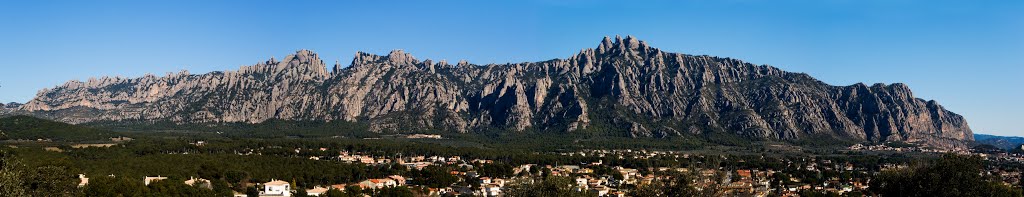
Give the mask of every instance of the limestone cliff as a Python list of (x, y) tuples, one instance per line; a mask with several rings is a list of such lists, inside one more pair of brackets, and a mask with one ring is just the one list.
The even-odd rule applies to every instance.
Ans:
[(369, 123), (371, 130), (382, 132), (406, 132), (423, 129), (463, 132), (496, 129), (512, 132), (531, 130), (551, 132), (612, 132), (632, 136), (669, 136), (689, 133), (726, 132), (757, 139), (799, 139), (811, 136), (823, 136), (866, 141), (925, 141), (972, 140), (972, 133), (963, 117), (946, 110), (936, 102), (915, 98), (905, 84), (832, 86), (801, 73), (790, 73), (767, 65), (755, 65), (735, 59), (664, 52), (632, 37), (603, 38), (597, 48), (583, 50), (571, 57), (538, 62), (491, 65), (476, 65), (461, 61), (453, 65), (445, 61), (418, 60), (409, 54), (397, 50), (383, 56), (358, 52), (348, 67), (335, 64), (330, 71), (314, 52), (301, 50), (278, 61), (274, 59), (233, 71), (193, 74), (182, 72), (158, 76), (148, 75), (138, 78), (102, 78), (68, 82), (51, 89), (45, 89), (14, 113), (30, 113), (72, 123), (106, 120), (156, 120), (183, 123), (240, 122), (256, 123), (270, 119), (348, 121)]

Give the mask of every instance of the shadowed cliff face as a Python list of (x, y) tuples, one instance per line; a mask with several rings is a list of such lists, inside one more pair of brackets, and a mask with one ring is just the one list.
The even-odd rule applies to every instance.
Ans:
[(963, 117), (946, 110), (935, 102), (915, 98), (905, 84), (830, 86), (805, 74), (786, 72), (770, 66), (749, 64), (735, 59), (664, 52), (632, 37), (603, 39), (597, 48), (583, 50), (572, 57), (539, 62), (496, 65), (474, 65), (463, 61), (453, 65), (445, 61), (419, 60), (399, 50), (383, 56), (358, 52), (348, 68), (336, 64), (330, 72), (314, 52), (302, 50), (279, 61), (273, 59), (233, 71), (193, 75), (185, 72), (163, 76), (148, 75), (138, 78), (104, 78), (69, 82), (51, 89), (44, 89), (16, 113), (32, 113), (71, 123), (79, 123), (102, 120), (156, 120), (186, 123), (225, 122), (260, 122), (270, 119), (349, 121), (369, 123), (371, 130), (383, 132), (408, 132), (425, 129), (465, 132), (493, 129), (515, 132), (529, 130), (556, 132), (611, 132), (624, 135), (658, 137), (691, 133), (726, 132), (757, 139), (795, 140), (812, 136), (829, 136), (844, 139), (872, 141), (914, 141), (937, 142), (973, 139), (971, 131)]

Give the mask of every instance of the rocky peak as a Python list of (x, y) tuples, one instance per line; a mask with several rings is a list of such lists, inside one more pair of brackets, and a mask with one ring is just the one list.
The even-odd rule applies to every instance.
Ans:
[(460, 60), (457, 64), (456, 67), (463, 67), (468, 66), (471, 64), (468, 61), (463, 59), (464, 60)]
[[(608, 52), (606, 51), (610, 51), (614, 44), (614, 43), (609, 37), (605, 36), (602, 40), (597, 49), (597, 52), (602, 54)], [(618, 41), (618, 36), (616, 36), (616, 37)]]
[(355, 55), (354, 54), (353, 59), (350, 65), (353, 67), (358, 67), (374, 63), (380, 60), (381, 58), (380, 56), (360, 51), (357, 51)]
[(340, 63), (340, 60), (336, 60), (335, 64), (334, 64), (332, 69), (332, 73), (340, 73), (342, 66)]
[(0, 115), (6, 114), (12, 112), (21, 108), (22, 104), (14, 102), (11, 102), (6, 104), (0, 103)]
[(302, 49), (291, 55), (286, 56), (283, 62), (275, 64), (279, 73), (285, 70), (291, 70), (299, 74), (308, 74), (318, 78), (326, 78), (328, 75), (324, 62), (319, 58), (318, 54), (306, 49)]
[(294, 54), (289, 57), (291, 58), (285, 58), (287, 59), (291, 59), (293, 65), (312, 64), (316, 64), (323, 65), (323, 62), (315, 52), (305, 49), (301, 49), (303, 50), (299, 50)]
[(397, 65), (410, 65), (417, 64), (418, 62), (412, 55), (407, 53), (400, 49), (395, 49), (397, 50), (392, 50), (386, 57), (389, 61)]
[(646, 42), (629, 35), (624, 38), (616, 35), (614, 40), (608, 37), (604, 37), (596, 49), (596, 53), (600, 55), (611, 56), (625, 56), (633, 58), (641, 58), (659, 52), (656, 48), (649, 46)]
[(390, 51), (388, 55), (382, 56), (362, 52), (358, 52), (353, 59), (351, 68), (360, 69), (367, 67), (370, 69), (423, 69), (432, 70), (433, 66), (433, 62), (429, 60), (421, 62), (411, 55), (399, 49)]
[[(280, 62), (276, 61), (276, 58), (272, 56), (270, 59), (262, 63), (262, 65), (272, 65), (277, 64)], [(261, 65), (259, 64), (258, 64), (256, 65)]]

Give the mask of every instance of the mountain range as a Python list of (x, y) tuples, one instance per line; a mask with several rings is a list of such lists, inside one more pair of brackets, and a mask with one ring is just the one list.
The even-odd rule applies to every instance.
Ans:
[(1016, 149), (1022, 149), (1024, 142), (1024, 137), (1010, 136), (999, 136), (983, 134), (974, 134), (974, 138), (978, 144), (986, 144), (994, 146), (998, 148), (1009, 150)]
[(663, 51), (633, 37), (602, 39), (596, 48), (584, 49), (570, 57), (537, 62), (478, 65), (462, 61), (453, 64), (446, 61), (420, 60), (400, 50), (381, 55), (358, 52), (347, 67), (336, 62), (330, 69), (313, 51), (301, 50), (280, 60), (274, 59), (230, 71), (193, 74), (186, 71), (159, 76), (147, 75), (136, 78), (104, 77), (66, 83), (39, 91), (35, 98), (25, 104), (0, 112), (8, 114), (28, 114), (69, 123), (83, 123), (101, 121), (163, 121), (177, 123), (215, 123), (234, 122), (257, 123), (273, 119), (347, 121), (367, 124), (370, 131), (404, 133), (426, 130), (468, 133), (483, 131), (518, 132), (587, 132), (636, 137), (662, 137), (713, 133), (732, 134), (752, 139), (777, 140), (795, 140), (823, 137), (869, 142), (898, 141), (919, 142), (942, 147), (955, 146), (975, 138), (964, 117), (947, 110), (935, 101), (916, 98), (907, 85), (901, 83), (839, 86), (829, 85), (803, 73), (787, 72), (771, 66), (751, 64), (737, 59), (703, 55), (690, 55)]

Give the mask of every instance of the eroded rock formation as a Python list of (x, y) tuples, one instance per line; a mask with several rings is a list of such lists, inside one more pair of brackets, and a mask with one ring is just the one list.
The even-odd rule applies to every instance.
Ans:
[(258, 123), (269, 119), (349, 121), (369, 123), (371, 130), (383, 132), (405, 132), (412, 129), (428, 129), (458, 132), (471, 132), (484, 129), (501, 129), (514, 132), (534, 129), (551, 132), (617, 132), (632, 136), (669, 136), (687, 133), (726, 132), (753, 138), (790, 140), (811, 136), (822, 136), (871, 141), (932, 141), (972, 139), (972, 133), (963, 117), (946, 110), (936, 102), (915, 98), (905, 84), (832, 86), (801, 73), (786, 72), (770, 66), (751, 64), (735, 59), (664, 52), (632, 37), (603, 38), (597, 48), (583, 50), (568, 58), (538, 62), (492, 65), (475, 65), (462, 61), (454, 65), (444, 61), (419, 60), (399, 50), (383, 56), (358, 52), (348, 68), (335, 63), (330, 72), (315, 52), (301, 50), (279, 61), (274, 59), (233, 71), (192, 74), (185, 72), (135, 78), (106, 77), (84, 81), (71, 81), (51, 89), (45, 89), (19, 109), (20, 113), (32, 113), (71, 123), (79, 123), (103, 120), (157, 120), (183, 123), (234, 122)]

